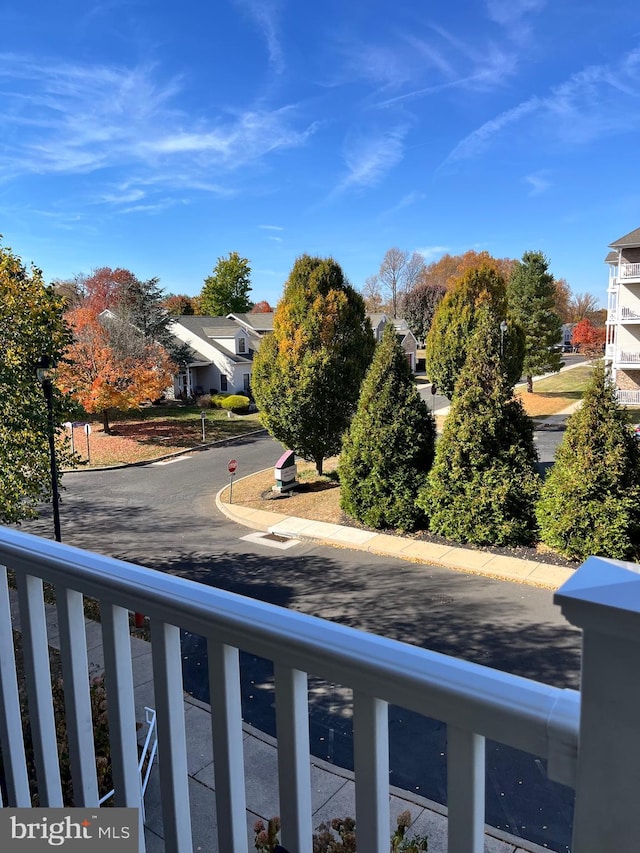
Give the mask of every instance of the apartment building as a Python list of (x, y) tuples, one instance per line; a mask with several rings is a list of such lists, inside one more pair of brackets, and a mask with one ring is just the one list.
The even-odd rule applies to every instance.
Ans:
[(605, 359), (610, 368), (611, 374), (616, 387), (619, 401), (625, 405), (640, 405), (640, 227), (609, 244), (610, 251), (604, 260), (609, 266), (607, 329), (607, 340), (605, 354)]

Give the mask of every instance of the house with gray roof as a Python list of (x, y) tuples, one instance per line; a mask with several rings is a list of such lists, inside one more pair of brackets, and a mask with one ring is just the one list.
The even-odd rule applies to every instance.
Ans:
[(610, 251), (604, 260), (609, 266), (607, 325), (607, 335), (605, 351), (605, 361), (609, 365), (619, 401), (625, 405), (640, 405), (640, 227), (609, 244)]
[(250, 388), (254, 347), (248, 331), (235, 320), (224, 317), (212, 317), (183, 315), (173, 319), (170, 329), (175, 338), (189, 346), (192, 358), (174, 379), (174, 392), (177, 397), (188, 397), (217, 392), (246, 393)]
[(381, 341), (385, 326), (390, 322), (395, 326), (398, 340), (406, 356), (411, 370), (415, 373), (416, 367), (416, 357), (418, 345), (416, 338), (405, 320), (400, 318), (392, 318), (388, 315), (384, 313), (369, 313), (367, 316), (371, 324), (376, 342)]

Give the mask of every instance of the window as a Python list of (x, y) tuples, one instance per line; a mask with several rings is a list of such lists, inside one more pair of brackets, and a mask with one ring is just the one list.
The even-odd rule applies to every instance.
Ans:
[(250, 375), (249, 373), (245, 373), (244, 375), (243, 373), (243, 387), (245, 391), (249, 391), (250, 389)]
[(244, 337), (240, 337), (238, 340), (238, 353), (242, 354), (246, 352), (246, 341)]
[(221, 388), (221, 392), (227, 392), (228, 388), (228, 382), (227, 377), (226, 375), (221, 373), (220, 380)]

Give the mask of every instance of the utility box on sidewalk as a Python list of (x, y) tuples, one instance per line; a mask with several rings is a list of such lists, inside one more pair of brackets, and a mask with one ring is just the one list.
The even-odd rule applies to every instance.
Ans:
[(297, 466), (295, 460), (295, 455), (293, 451), (287, 451), (277, 460), (274, 470), (274, 474), (276, 483), (273, 487), (273, 491), (280, 493), (290, 491), (298, 485), (296, 480), (297, 472)]

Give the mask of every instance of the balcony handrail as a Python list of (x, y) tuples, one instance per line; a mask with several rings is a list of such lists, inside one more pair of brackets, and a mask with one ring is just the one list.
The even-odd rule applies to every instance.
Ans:
[[(434, 718), (550, 760), (553, 768), (554, 750), (550, 745), (564, 744), (562, 763), (577, 752), (579, 708), (579, 692), (554, 687), (453, 657), (361, 631), (140, 566), (5, 528), (0, 538), (0, 562), (9, 567), (97, 598), (214, 640), (349, 687), (388, 702)], [(564, 770), (556, 780), (569, 784)]]
[(618, 274), (620, 278), (640, 278), (640, 263), (621, 263), (619, 266), (619, 272)]

